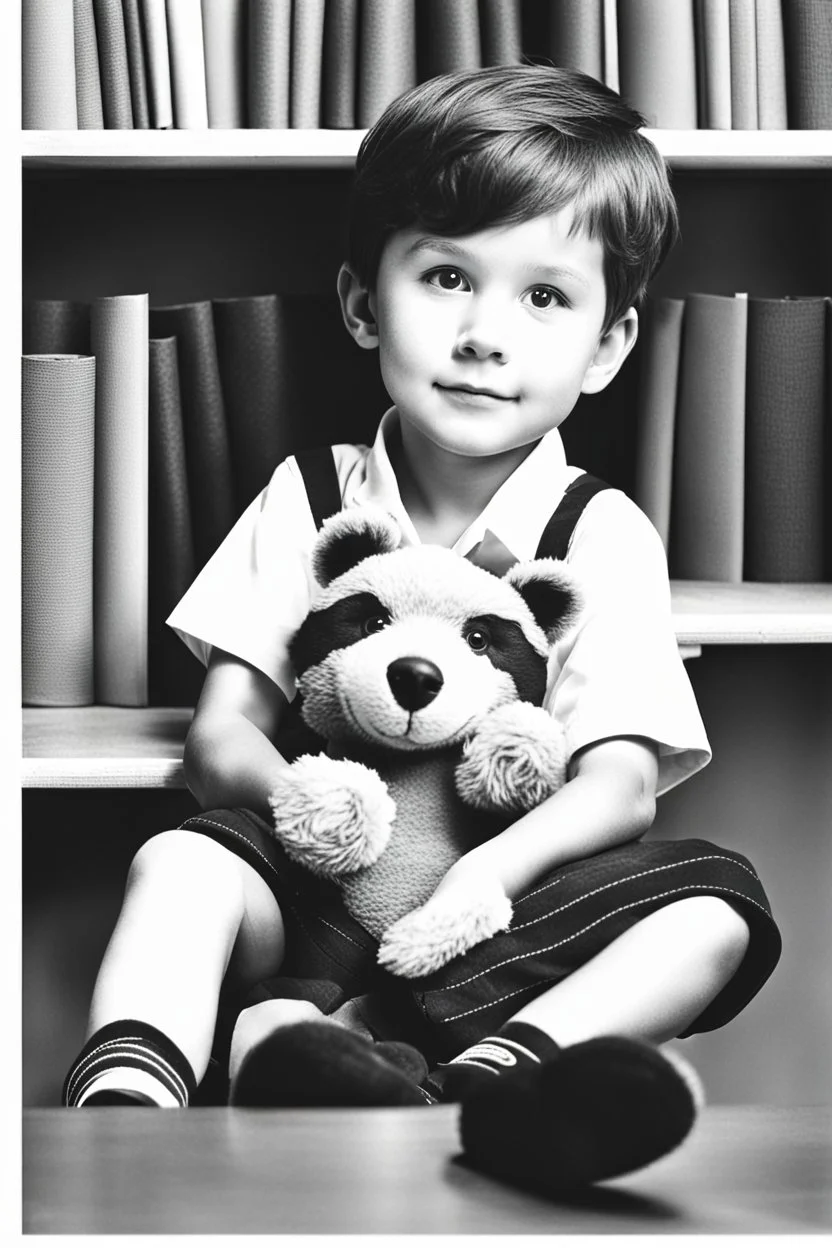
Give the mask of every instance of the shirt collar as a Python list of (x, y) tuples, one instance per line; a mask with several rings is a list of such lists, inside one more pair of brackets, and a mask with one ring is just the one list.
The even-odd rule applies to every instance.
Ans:
[[(518, 560), (533, 558), (541, 534), (569, 481), (565, 451), (558, 429), (553, 429), (543, 436), (532, 451), (496, 492), (484, 509), (459, 538), (452, 549), (461, 555), (468, 555), (490, 531)], [(398, 421), (397, 410), (393, 406), (382, 417), (374, 442), (367, 455), (363, 480), (357, 485), (351, 501), (356, 503), (373, 502), (390, 512), (400, 524), (406, 544), (419, 544), (420, 539), (404, 507), (387, 447), (387, 441)]]

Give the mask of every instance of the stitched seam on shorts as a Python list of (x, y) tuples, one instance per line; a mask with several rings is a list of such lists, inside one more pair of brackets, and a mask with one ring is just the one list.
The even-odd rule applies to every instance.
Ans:
[[(701, 889), (705, 886), (687, 885), (632, 902), (605, 913), (593, 922), (553, 943), (538, 949), (517, 954), (481, 971), (465, 980), (444, 988), (430, 990), (436, 993), (445, 992), (464, 986), (511, 963), (538, 956), (547, 953), (572, 941), (614, 916), (637, 907), (648, 901), (655, 901), (662, 898), (685, 892), (699, 891), (701, 895), (710, 895), (716, 891), (740, 897), (746, 902), (757, 907), (769, 918), (769, 912), (759, 903), (737, 890), (724, 886), (708, 885), (708, 893), (701, 894)], [(449, 1022), (486, 1008), (525, 990), (525, 987), (508, 993), (487, 1003), (441, 1021)], [(555, 976), (537, 982), (549, 982)]]
[(334, 952), (320, 944), (312, 932), (308, 928), (304, 919), (297, 910), (292, 907), (292, 912), (297, 923), (310, 943), (326, 958), (330, 959), (354, 979), (360, 983), (362, 979), (361, 972), (340, 959)]
[[(723, 855), (708, 855), (650, 868), (604, 884), (546, 913), (511, 927), (509, 932), (517, 932), (554, 916), (576, 905), (580, 904), (602, 892), (660, 872), (694, 865), (698, 863), (717, 860), (734, 864), (733, 859)], [(756, 879), (756, 874), (751, 870), (750, 874)], [(519, 901), (525, 900), (524, 896)]]
[(269, 868), (277, 879), (281, 879), (280, 874), (258, 846), (241, 832), (218, 821), (206, 819), (201, 817), (194, 817), (200, 822), (195, 821), (193, 827), (189, 828), (188, 824), (191, 820), (180, 826), (185, 830), (197, 830), (200, 825), (219, 829), (244, 842)]

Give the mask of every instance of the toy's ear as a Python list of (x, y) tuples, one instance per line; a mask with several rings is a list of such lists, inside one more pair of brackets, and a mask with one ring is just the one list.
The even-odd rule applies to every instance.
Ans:
[(388, 513), (370, 504), (343, 510), (324, 521), (312, 552), (312, 570), (318, 582), (324, 587), (369, 556), (394, 551), (401, 543), (401, 530), (395, 519)]
[(521, 595), (550, 643), (563, 636), (576, 620), (580, 607), (580, 598), (571, 575), (563, 561), (549, 558), (515, 563), (506, 574), (505, 578)]

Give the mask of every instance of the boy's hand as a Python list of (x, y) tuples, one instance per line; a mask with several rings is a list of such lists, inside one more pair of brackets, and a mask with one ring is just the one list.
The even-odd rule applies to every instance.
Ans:
[(372, 864), (386, 848), (396, 808), (384, 782), (374, 770), (354, 761), (332, 759), (324, 755), (303, 755), (280, 773), (269, 797), (276, 836), (290, 858), (319, 876), (334, 879)]
[(469, 875), (451, 883), (448, 876), (424, 905), (399, 919), (383, 934), (378, 955), (378, 962), (392, 973), (410, 978), (422, 977), (428, 975), (489, 937), (508, 928), (512, 918), (512, 906), (499, 881), (491, 877)]

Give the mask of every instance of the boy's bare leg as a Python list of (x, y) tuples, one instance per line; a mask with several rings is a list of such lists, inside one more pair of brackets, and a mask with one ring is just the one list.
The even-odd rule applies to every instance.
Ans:
[(209, 1061), (221, 984), (227, 972), (244, 985), (276, 973), (282, 960), (284, 948), (283, 924), (274, 895), (256, 871), (230, 850), (199, 833), (178, 829), (159, 834), (141, 847), (131, 865), (121, 911), (101, 965), (94, 990), (87, 1034), (91, 1038), (103, 1027), (134, 1019), (160, 1031), (187, 1059), (197, 1083), (203, 1078)]

